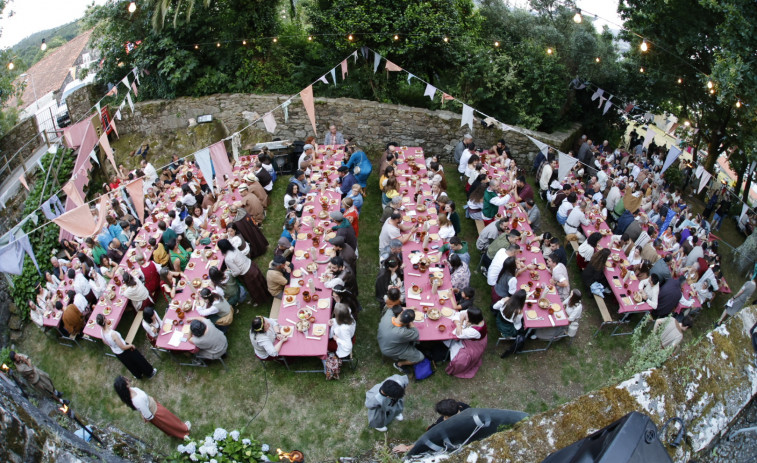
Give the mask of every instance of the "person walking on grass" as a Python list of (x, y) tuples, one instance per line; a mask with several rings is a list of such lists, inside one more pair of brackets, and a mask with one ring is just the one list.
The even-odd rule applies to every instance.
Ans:
[(114, 388), (122, 402), (130, 408), (139, 411), (146, 422), (149, 422), (169, 436), (179, 439), (183, 439), (190, 434), (191, 425), (191, 421), (182, 421), (153, 398), (140, 389), (132, 386), (130, 380), (122, 376), (118, 376), (114, 382)]
[(402, 414), (404, 407), (404, 399), (405, 391), (409, 381), (407, 375), (393, 375), (382, 382), (372, 387), (366, 394), (365, 406), (368, 410), (368, 415), (369, 425), (376, 430), (382, 432), (386, 432), (389, 424), (395, 420), (401, 422), (404, 418)]

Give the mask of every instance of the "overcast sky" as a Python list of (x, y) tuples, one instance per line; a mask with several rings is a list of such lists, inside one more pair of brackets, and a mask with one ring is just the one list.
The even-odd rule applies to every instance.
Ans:
[[(93, 3), (102, 4), (107, 0), (12, 0), (3, 13), (0, 25), (2, 32), (0, 39), (0, 48), (7, 48), (13, 46), (21, 40), (38, 31), (49, 29), (62, 25), (82, 17), (88, 5)], [(601, 18), (605, 18), (613, 23), (620, 24), (621, 20), (617, 14), (617, 0), (576, 0), (577, 5), (588, 15), (596, 14), (601, 17), (594, 22), (600, 30), (604, 24), (608, 24), (611, 29), (618, 29), (617, 25), (608, 23)], [(510, 0), (510, 4), (528, 8), (528, 0)], [(128, 4), (124, 1), (124, 8)]]

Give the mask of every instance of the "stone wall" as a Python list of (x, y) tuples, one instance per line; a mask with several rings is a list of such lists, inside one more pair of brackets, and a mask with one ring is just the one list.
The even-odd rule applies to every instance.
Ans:
[[(334, 123), (345, 136), (354, 136), (359, 145), (368, 148), (381, 148), (389, 141), (396, 141), (401, 145), (422, 146), (426, 152), (448, 157), (456, 144), (469, 129), (460, 126), (461, 114), (444, 110), (433, 110), (344, 98), (335, 99), (315, 98), (315, 108), (319, 143), (321, 142), (330, 124)], [(167, 101), (149, 101), (137, 103), (133, 115), (127, 106), (123, 112), (125, 118), (118, 124), (119, 132), (137, 134), (157, 142), (158, 133), (186, 131), (189, 119), (208, 114), (223, 124), (226, 133), (230, 134), (247, 126), (255, 113), (262, 115), (285, 102), (288, 97), (280, 95), (218, 94), (199, 98), (183, 98)], [(243, 146), (274, 139), (303, 140), (312, 134), (311, 124), (300, 100), (294, 99), (288, 109), (288, 121), (285, 121), (282, 109), (274, 112), (277, 123), (276, 134), (272, 136), (266, 132), (261, 120), (242, 133)], [(483, 127), (477, 118), (473, 129), (474, 141), (480, 147), (490, 147), (500, 138), (505, 138), (516, 158), (525, 164), (535, 156), (537, 149), (526, 136), (515, 132)], [(572, 127), (568, 132), (553, 134), (533, 132), (534, 138), (559, 147), (579, 127)]]
[[(10, 162), (7, 168), (3, 169), (0, 173), (0, 183), (6, 180), (13, 170), (21, 165), (28, 157), (32, 155), (37, 148), (44, 143), (44, 139), (39, 133), (35, 117), (31, 117), (21, 121), (7, 132), (0, 140), (0, 167), (5, 166)], [(15, 157), (14, 156), (18, 150), (22, 150)], [(35, 140), (27, 144), (27, 143), (36, 136)]]
[(687, 429), (685, 445), (669, 451), (674, 462), (685, 462), (698, 454), (706, 453), (716, 437), (726, 432), (730, 424), (757, 393), (757, 370), (749, 330), (757, 320), (757, 305), (746, 308), (692, 346), (688, 346), (678, 355), (669, 359), (661, 368), (645, 371), (615, 386), (607, 387), (580, 397), (568, 403), (525, 420), (511, 429), (470, 445), (448, 459), (449, 463), (480, 462), (540, 462), (550, 453), (567, 446), (606, 426), (632, 411), (639, 411), (650, 416), (659, 429), (667, 419), (677, 416), (683, 419)]
[(80, 120), (91, 114), (91, 109), (104, 94), (106, 89), (98, 85), (87, 85), (70, 94), (66, 99), (66, 103), (72, 123)]

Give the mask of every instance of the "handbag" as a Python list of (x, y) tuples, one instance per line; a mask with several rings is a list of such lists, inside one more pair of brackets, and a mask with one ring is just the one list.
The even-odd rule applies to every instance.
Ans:
[(231, 306), (227, 301), (223, 301), (222, 305), (223, 309), (219, 308), (219, 311), (228, 310), (228, 313), (224, 316), (221, 317), (216, 320), (215, 325), (222, 326), (229, 326), (233, 322), (234, 316), (234, 311)]
[(356, 175), (360, 174), (361, 170), (359, 166), (355, 165), (353, 169), (353, 174)]
[(432, 362), (428, 358), (424, 358), (422, 361), (414, 365), (414, 375), (416, 381), (420, 381), (425, 379), (433, 375), (434, 371), (432, 367)]

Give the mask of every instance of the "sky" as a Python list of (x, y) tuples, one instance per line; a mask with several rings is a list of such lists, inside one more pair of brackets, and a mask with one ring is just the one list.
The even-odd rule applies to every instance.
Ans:
[[(107, 0), (11, 0), (3, 13), (0, 25), (2, 32), (0, 39), (0, 48), (7, 48), (14, 45), (26, 37), (36, 32), (60, 26), (82, 17), (88, 5), (93, 3), (102, 4)], [(611, 29), (618, 29), (618, 25), (610, 24), (602, 19), (605, 18), (614, 23), (621, 24), (621, 20), (617, 14), (617, 0), (576, 0), (578, 7), (582, 9), (586, 15), (596, 14), (601, 17), (594, 22), (599, 30), (607, 23)], [(510, 0), (510, 4), (523, 7), (528, 7), (528, 0)], [(9, 15), (12, 10), (13, 16)]]
[[(9, 48), (33, 33), (63, 25), (84, 16), (87, 7), (92, 4), (93, 0), (12, 0), (6, 7), (0, 20), (0, 27), (2, 31), (0, 38), (0, 48)], [(94, 0), (95, 4), (103, 4), (106, 0)], [(13, 16), (9, 15), (12, 10)]]

